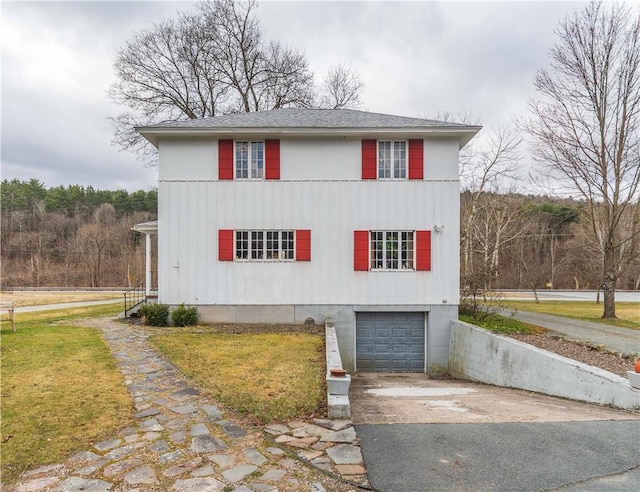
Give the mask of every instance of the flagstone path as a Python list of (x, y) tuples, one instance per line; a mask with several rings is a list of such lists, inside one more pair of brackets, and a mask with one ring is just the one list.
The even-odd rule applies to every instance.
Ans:
[(300, 421), (268, 426), (264, 429), (248, 427), (206, 397), (174, 366), (156, 351), (148, 342), (149, 334), (145, 328), (104, 319), (82, 322), (101, 330), (123, 374), (136, 406), (135, 425), (124, 428), (113, 438), (94, 444), (93, 448), (76, 453), (63, 463), (46, 466), (24, 473), (16, 484), (3, 486), (2, 491), (10, 492), (53, 491), (57, 492), (150, 491), (205, 492), (224, 491), (247, 492), (302, 491), (354, 491), (359, 489), (357, 484), (368, 485), (357, 437), (351, 422), (316, 419), (313, 423)]

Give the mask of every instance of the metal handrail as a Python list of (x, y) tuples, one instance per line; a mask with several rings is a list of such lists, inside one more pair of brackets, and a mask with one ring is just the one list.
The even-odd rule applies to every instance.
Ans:
[(128, 317), (130, 311), (142, 303), (146, 302), (146, 298), (144, 286), (144, 283), (140, 283), (140, 284), (130, 289), (124, 293), (124, 317)]

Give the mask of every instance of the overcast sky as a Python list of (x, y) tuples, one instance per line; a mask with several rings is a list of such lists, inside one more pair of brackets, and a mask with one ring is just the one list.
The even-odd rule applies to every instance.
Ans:
[[(286, 2), (262, 1), (257, 12), (267, 39), (277, 40), (304, 52), (319, 82), (328, 67), (339, 62), (355, 68), (365, 84), (362, 110), (428, 118), (443, 113), (472, 112), (487, 127), (526, 113), (527, 100), (534, 95), (533, 80), (536, 70), (548, 64), (548, 51), (555, 42), (554, 29), (566, 15), (583, 7), (581, 2), (542, 2), (538, 1), (468, 2)], [(1, 179), (38, 179), (48, 186), (78, 184), (103, 189), (148, 189), (156, 186), (157, 172), (111, 144), (113, 129), (108, 118), (122, 111), (105, 96), (114, 76), (112, 65), (118, 50), (137, 31), (193, 5), (187, 2), (1, 2)]]

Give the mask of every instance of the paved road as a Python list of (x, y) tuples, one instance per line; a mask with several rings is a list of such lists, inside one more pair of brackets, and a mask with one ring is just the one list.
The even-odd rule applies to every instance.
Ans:
[[(541, 300), (557, 300), (576, 301), (596, 301), (597, 297), (597, 291), (593, 290), (545, 290), (538, 291), (538, 298)], [(502, 292), (505, 299), (516, 300), (534, 300), (535, 296), (531, 290), (525, 291), (507, 290)], [(640, 291), (616, 291), (615, 298), (617, 302), (640, 302)], [(600, 297), (602, 300), (602, 291)]]
[(495, 490), (500, 491), (596, 491), (619, 491), (640, 490), (640, 421), (609, 422), (517, 423), (485, 424), (422, 424), (356, 425), (371, 485), (377, 490), (384, 492), (463, 491)]
[(539, 313), (520, 311), (515, 312), (504, 308), (499, 314), (513, 317), (521, 321), (539, 326), (562, 333), (572, 339), (601, 344), (610, 349), (626, 354), (634, 353), (640, 355), (640, 331), (603, 324)]
[(123, 299), (113, 299), (109, 300), (104, 300), (84, 301), (63, 303), (42, 305), (15, 307), (15, 313), (21, 313), (41, 311), (46, 310), (65, 309), (81, 307), (87, 307), (97, 305), (102, 305), (119, 303), (123, 304)]

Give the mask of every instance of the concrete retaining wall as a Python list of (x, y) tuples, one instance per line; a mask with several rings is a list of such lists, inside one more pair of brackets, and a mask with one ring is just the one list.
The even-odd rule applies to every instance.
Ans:
[(325, 324), (326, 362), (326, 374), (328, 409), (328, 417), (334, 419), (339, 419), (350, 418), (350, 403), (348, 395), (351, 380), (351, 376), (348, 373), (343, 376), (335, 376), (331, 375), (331, 369), (343, 370), (342, 362), (334, 323), (332, 319), (326, 319)]
[(504, 336), (498, 335), (461, 321), (452, 321), (449, 373), (454, 377), (487, 383), (499, 386), (517, 388), (575, 400), (612, 406), (630, 410), (640, 410), (640, 390), (633, 388), (627, 379), (601, 369), (575, 361)]

